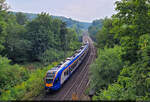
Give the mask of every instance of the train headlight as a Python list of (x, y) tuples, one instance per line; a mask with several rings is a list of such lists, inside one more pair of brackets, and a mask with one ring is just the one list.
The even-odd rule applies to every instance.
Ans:
[(46, 83), (46, 87), (52, 87), (53, 86), (51, 82), (51, 84)]

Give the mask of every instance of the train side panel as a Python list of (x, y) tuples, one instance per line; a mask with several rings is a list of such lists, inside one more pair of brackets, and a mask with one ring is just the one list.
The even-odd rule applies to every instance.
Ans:
[(84, 47), (80, 53), (76, 53), (78, 54), (74, 56), (77, 56), (71, 60), (68, 60), (68, 62), (65, 62), (61, 69), (58, 70), (55, 75), (54, 78), (52, 85), (50, 87), (48, 86), (45, 87), (46, 91), (47, 89), (50, 90), (56, 90), (60, 89), (62, 84), (66, 81), (68, 80), (68, 79), (75, 71), (82, 62), (86, 56), (89, 50), (89, 46), (87, 43), (86, 47)]
[(83, 59), (84, 59), (86, 55), (88, 50), (88, 45), (86, 49), (84, 49), (84, 50), (80, 55), (73, 60), (71, 62), (68, 66), (63, 72), (62, 70), (61, 79), (61, 84), (63, 84), (72, 74), (77, 68), (81, 63)]

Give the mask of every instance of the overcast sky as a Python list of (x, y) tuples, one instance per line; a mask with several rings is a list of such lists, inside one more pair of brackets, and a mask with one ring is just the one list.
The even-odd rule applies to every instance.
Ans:
[(36, 13), (47, 12), (51, 15), (62, 16), (68, 17), (73, 19), (81, 21), (92, 22), (92, 20), (103, 18), (107, 16), (108, 17), (115, 13), (114, 7), (115, 8), (114, 2), (118, 0), (6, 0), (7, 2), (11, 7), (11, 11), (19, 11), (30, 13)]

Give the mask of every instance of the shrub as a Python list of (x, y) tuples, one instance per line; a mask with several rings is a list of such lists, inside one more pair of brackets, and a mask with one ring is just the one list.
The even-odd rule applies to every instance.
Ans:
[(113, 47), (115, 48), (106, 48), (103, 50), (99, 49), (99, 50), (98, 54), (99, 53), (98, 57), (94, 63), (90, 67), (91, 78), (91, 82), (90, 87), (95, 89), (97, 92), (100, 91), (99, 89), (106, 87), (110, 84), (114, 82), (116, 79), (117, 81), (117, 76), (119, 75), (120, 71), (121, 70), (123, 66), (123, 62), (121, 60), (121, 48), (117, 46)]
[(27, 80), (29, 76), (29, 72), (28, 70), (24, 68), (19, 66), (20, 65), (11, 65), (9, 64), (10, 62), (11, 61), (6, 58), (0, 56), (0, 90), (6, 90), (16, 85), (17, 84), (21, 83), (23, 81)]
[(38, 58), (42, 61), (40, 62), (45, 63), (43, 64), (47, 65), (52, 62), (56, 61), (62, 58), (64, 58), (64, 52), (63, 51), (59, 51), (56, 49), (51, 48), (47, 50)]
[(141, 65), (138, 64), (134, 64), (131, 66), (123, 68), (118, 78), (117, 82), (111, 85), (109, 85), (108, 89), (102, 90), (100, 91), (102, 92), (93, 98), (95, 100), (100, 100), (98, 99), (105, 100), (135, 100), (139, 101), (143, 100), (148, 101), (150, 100), (150, 86), (149, 88), (150, 84), (149, 77), (150, 76), (148, 72), (146, 72), (146, 69), (142, 68)]
[(9, 90), (2, 93), (1, 98), (0, 96), (0, 100), (26, 100), (33, 97), (38, 95), (44, 87), (44, 82), (43, 78), (45, 75), (46, 71), (50, 69), (56, 65), (58, 63), (55, 63), (42, 69), (39, 69), (32, 73), (27, 81), (25, 81), (22, 83), (18, 85), (17, 85)]

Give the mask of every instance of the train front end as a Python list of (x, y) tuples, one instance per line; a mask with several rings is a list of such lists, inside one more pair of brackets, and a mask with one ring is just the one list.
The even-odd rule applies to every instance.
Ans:
[(55, 91), (59, 89), (60, 89), (61, 86), (59, 78), (57, 71), (53, 70), (49, 70), (46, 75), (45, 80), (44, 78), (45, 82), (45, 89), (47, 92), (51, 91)]

